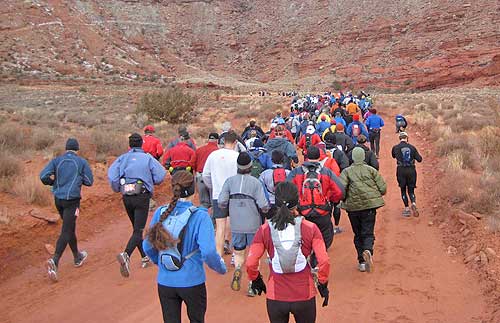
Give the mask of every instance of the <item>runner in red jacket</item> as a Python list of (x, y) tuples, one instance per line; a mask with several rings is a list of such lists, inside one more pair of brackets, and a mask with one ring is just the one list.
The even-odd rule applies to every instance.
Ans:
[[(329, 258), (320, 232), (316, 225), (306, 220), (297, 213), (298, 197), (297, 187), (288, 182), (282, 182), (276, 186), (276, 203), (279, 208), (275, 216), (259, 228), (252, 243), (247, 260), (247, 273), (251, 282), (251, 287), (255, 294), (267, 293), (267, 310), (270, 322), (288, 322), (289, 314), (293, 313), (296, 323), (314, 323), (316, 319), (316, 308), (315, 301), (316, 289), (311, 268), (307, 262), (307, 258), (313, 251), (316, 256), (318, 263), (317, 279), (318, 283), (317, 287), (320, 294), (324, 299), (323, 306), (328, 306), (329, 293), (327, 285), (330, 268)], [(267, 250), (270, 260), (270, 274), (267, 289), (259, 270), (259, 259), (264, 255)]]
[(168, 169), (171, 174), (179, 170), (186, 170), (192, 172), (191, 161), (195, 153), (195, 152), (187, 143), (190, 138), (188, 133), (181, 134), (179, 143), (175, 146), (171, 148), (165, 153), (163, 161), (163, 165)]
[(210, 190), (203, 181), (202, 175), (204, 166), (209, 155), (214, 151), (219, 150), (218, 143), (219, 135), (216, 133), (210, 133), (208, 139), (208, 143), (201, 147), (197, 148), (191, 159), (190, 164), (193, 169), (194, 169), (196, 177), (196, 185), (197, 185), (199, 201), (201, 205), (207, 208), (211, 208), (211, 194)]
[(149, 153), (151, 155), (156, 159), (159, 160), (163, 154), (163, 148), (160, 139), (153, 135), (155, 131), (155, 128), (151, 125), (147, 125), (144, 129), (143, 143), (142, 148), (145, 153)]

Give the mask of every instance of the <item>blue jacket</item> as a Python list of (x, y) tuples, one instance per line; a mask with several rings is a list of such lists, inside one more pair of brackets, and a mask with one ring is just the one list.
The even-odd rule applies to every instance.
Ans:
[(113, 163), (108, 170), (108, 179), (114, 192), (120, 192), (120, 178), (125, 178), (125, 184), (134, 183), (140, 180), (144, 183), (145, 188), (151, 193), (153, 193), (154, 185), (158, 185), (163, 181), (166, 174), (166, 171), (162, 165), (153, 157), (149, 154), (145, 153), (141, 148), (134, 148), (118, 157)]
[[(157, 278), (158, 284), (169, 287), (190, 287), (205, 283), (206, 277), (203, 262), (207, 263), (208, 267), (221, 274), (225, 274), (227, 270), (223, 260), (216, 250), (215, 241), (215, 235), (213, 225), (206, 208), (199, 207), (197, 211), (192, 214), (187, 224), (183, 242), (183, 246), (182, 255), (185, 256), (197, 249), (201, 250), (184, 262), (183, 267), (177, 271), (169, 271), (161, 264), (157, 267), (159, 268)], [(154, 249), (148, 239), (143, 239), (143, 248), (148, 257), (158, 266), (158, 250)], [(183, 212), (194, 204), (190, 203), (192, 202), (179, 200), (172, 212)], [(156, 210), (150, 224), (150, 228), (159, 221), (161, 207)]]
[[(66, 153), (50, 161), (40, 173), (40, 179), (43, 184), (53, 186), (52, 190), (55, 197), (59, 199), (66, 200), (78, 199), (81, 198), (81, 185), (90, 186), (93, 184), (93, 175), (88, 162), (71, 151), (67, 151)], [(50, 179), (52, 175), (54, 175), (54, 179)]]
[(316, 127), (316, 132), (321, 136), (323, 132), (331, 126), (331, 123), (327, 121), (322, 121), (318, 123)]
[(373, 129), (379, 129), (383, 127), (384, 126), (384, 122), (382, 118), (377, 114), (371, 114), (366, 121), (366, 125), (369, 131)]
[(357, 136), (353, 136), (352, 131), (353, 125), (355, 124), (359, 125), (361, 132), (360, 134), (362, 134), (367, 138), (369, 138), (369, 135), (367, 130), (365, 126), (362, 122), (358, 121), (354, 121), (350, 123), (346, 130), (346, 134), (352, 139), (354, 144), (357, 144)]
[(257, 159), (260, 163), (265, 171), (266, 168), (267, 169), (271, 168), (273, 165), (273, 163), (271, 158), (272, 157), (267, 154), (265, 149), (263, 148), (253, 148), (249, 150), (248, 149), (249, 156), (250, 156), (252, 160)]
[(346, 125), (346, 120), (345, 122), (344, 118), (340, 117), (337, 117), (333, 119), (336, 121), (336, 124), (340, 124), (339, 123), (343, 124), (344, 128), (348, 125)]

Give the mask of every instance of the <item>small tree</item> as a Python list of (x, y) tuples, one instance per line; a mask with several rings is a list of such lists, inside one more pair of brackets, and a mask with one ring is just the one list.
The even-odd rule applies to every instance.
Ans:
[(148, 93), (142, 96), (136, 107), (136, 114), (145, 113), (151, 121), (165, 121), (174, 124), (182, 123), (190, 121), (194, 107), (198, 101), (197, 98), (185, 93), (180, 89), (176, 87), (172, 87), (161, 91), (161, 92)]

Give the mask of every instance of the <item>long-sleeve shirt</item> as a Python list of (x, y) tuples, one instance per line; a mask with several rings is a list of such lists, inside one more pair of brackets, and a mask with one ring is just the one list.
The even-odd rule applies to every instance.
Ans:
[(212, 189), (212, 199), (217, 200), (223, 185), (227, 178), (237, 174), (237, 159), (239, 154), (235, 151), (226, 148), (222, 148), (211, 153), (207, 159), (203, 171), (203, 181), (208, 187)]
[[(43, 184), (53, 186), (53, 193), (56, 198), (66, 200), (77, 199), (81, 197), (81, 185), (90, 186), (93, 184), (93, 175), (88, 162), (71, 151), (69, 151), (64, 154), (50, 161), (40, 173), (40, 178)], [(53, 175), (54, 179), (51, 178)]]
[(371, 130), (380, 129), (384, 126), (384, 122), (382, 118), (377, 114), (371, 114), (366, 121), (366, 125), (369, 131)]
[[(270, 274), (267, 286), (267, 298), (273, 300), (292, 302), (309, 300), (316, 295), (316, 289), (312, 278), (310, 266), (307, 265), (303, 270), (297, 273), (291, 273), (279, 274), (274, 272), (270, 264)], [(307, 257), (314, 252), (318, 261), (318, 279), (320, 283), (325, 283), (329, 280), (330, 264), (329, 259), (323, 239), (320, 231), (315, 224), (304, 219), (301, 224), (301, 236), (302, 240), (301, 249), (305, 257)], [(246, 261), (247, 271), (249, 280), (253, 280), (257, 278), (259, 273), (259, 260), (264, 254), (267, 251), (271, 260), (275, 254), (275, 250), (270, 231), (270, 222), (267, 222), (260, 227), (255, 236)]]
[(196, 150), (190, 162), (190, 164), (196, 172), (201, 173), (203, 172), (203, 169), (206, 161), (209, 155), (214, 151), (218, 150), (219, 148), (216, 141), (212, 142), (209, 142), (205, 145), (197, 149)]
[[(193, 251), (199, 249), (192, 257), (185, 261), (181, 269), (177, 271), (168, 271), (158, 260), (159, 251), (154, 248), (147, 238), (143, 240), (143, 248), (147, 256), (159, 267), (157, 278), (158, 284), (170, 287), (190, 287), (205, 283), (206, 277), (203, 262), (207, 264), (209, 268), (223, 275), (227, 270), (221, 256), (216, 252), (214, 228), (209, 215), (206, 209), (200, 207), (190, 216), (183, 239), (183, 249), (181, 255), (184, 257)], [(184, 212), (193, 205), (191, 202), (179, 200), (171, 214)], [(156, 211), (150, 223), (150, 228), (159, 221), (163, 207), (159, 207)]]
[(166, 152), (163, 159), (163, 163), (167, 168), (170, 167), (176, 168), (177, 167), (186, 167), (191, 166), (190, 163), (191, 160), (195, 154), (195, 151), (185, 142), (180, 141), (178, 144), (167, 151)]
[(135, 183), (140, 180), (144, 183), (144, 187), (152, 194), (155, 186), (163, 182), (166, 172), (163, 166), (154, 158), (150, 154), (146, 154), (141, 148), (134, 148), (118, 157), (112, 164), (108, 170), (108, 179), (113, 191), (118, 192), (120, 191), (120, 179), (124, 178), (126, 184)]
[(160, 139), (152, 135), (147, 135), (143, 136), (143, 142), (142, 149), (147, 153), (151, 154), (154, 158), (159, 159), (163, 154), (163, 150), (162, 145)]

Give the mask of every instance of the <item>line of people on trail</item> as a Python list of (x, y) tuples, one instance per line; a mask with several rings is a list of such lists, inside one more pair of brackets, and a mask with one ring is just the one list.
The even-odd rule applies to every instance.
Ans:
[[(165, 322), (180, 322), (182, 301), (186, 304), (190, 322), (203, 322), (207, 306), (206, 278), (203, 263), (222, 275), (229, 271), (222, 255), (232, 255), (231, 265), (235, 267), (229, 287), (238, 292), (243, 282), (245, 262), (248, 279), (246, 294), (251, 297), (267, 293), (267, 309), (270, 322), (288, 322), (291, 312), (297, 322), (314, 322), (316, 317), (315, 295), (317, 290), (323, 299), (322, 306), (327, 306), (329, 299), (328, 285), (330, 262), (327, 251), (333, 243), (343, 208), (347, 214), (353, 231), (358, 271), (371, 273), (374, 269), (374, 231), (377, 209), (383, 206), (386, 184), (378, 171), (380, 132), (385, 123), (363, 96), (329, 94), (293, 98), (290, 116), (284, 117), (280, 110), (272, 121), (267, 133), (253, 119), (239, 136), (228, 122), (224, 123), (222, 134), (210, 133), (206, 145), (198, 148), (185, 127), (179, 128), (178, 135), (163, 150), (152, 126), (146, 126), (144, 137), (136, 133), (129, 136), (129, 151), (116, 159), (108, 170), (108, 179), (113, 191), (120, 193), (133, 230), (124, 250), (117, 255), (121, 275), (128, 278), (131, 273), (131, 256), (136, 248), (140, 252), (142, 268), (152, 263), (158, 265), (158, 293)], [(88, 256), (87, 252), (77, 250), (75, 229), (82, 185), (93, 185), (92, 173), (87, 162), (76, 154), (80, 148), (76, 139), (70, 138), (66, 145), (66, 153), (50, 162), (39, 174), (42, 182), (53, 187), (56, 206), (64, 222), (54, 257), (48, 260), (48, 275), (57, 282), (59, 260), (67, 244), (72, 248), (75, 267), (81, 266)], [(415, 160), (421, 162), (422, 158), (415, 147), (408, 143), (407, 122), (399, 125), (395, 119), (400, 142), (392, 148), (392, 157), (397, 160), (397, 177), (405, 207), (402, 214), (418, 216), (415, 194), (416, 180)], [(171, 178), (172, 197), (169, 203), (156, 209), (148, 228), (144, 233), (154, 187), (163, 182), (168, 173)], [(266, 284), (259, 270), (259, 261), (266, 254), (270, 274)], [(195, 206), (193, 197), (198, 192), (199, 206)], [(300, 164), (297, 149), (303, 154), (304, 162)]]

